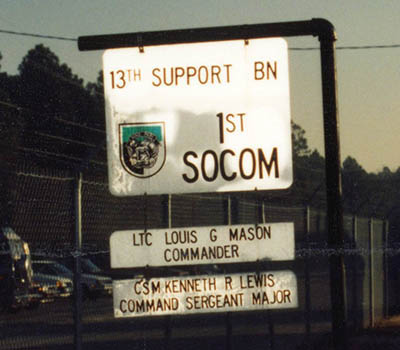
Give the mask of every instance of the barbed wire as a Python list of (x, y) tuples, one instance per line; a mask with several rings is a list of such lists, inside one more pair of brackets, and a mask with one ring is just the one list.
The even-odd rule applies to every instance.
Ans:
[[(63, 119), (59, 113), (56, 117), (52, 114), (48, 114), (40, 112), (43, 115), (50, 117), (51, 117), (55, 120), (65, 124), (80, 127), (85, 129), (103, 134), (105, 134), (105, 130), (101, 129), (94, 128), (87, 125), (78, 123), (68, 120)], [(3, 105), (9, 108), (16, 109), (14, 110), (21, 111), (26, 111), (32, 113), (39, 113), (39, 112), (25, 107), (20, 106), (10, 102), (0, 100), (0, 105)], [(70, 118), (70, 115), (66, 115), (69, 116)]]
[[(68, 144), (75, 144), (83, 146), (85, 146), (93, 148), (98, 147), (96, 144), (85, 142), (64, 137), (47, 134), (42, 132), (34, 131), (34, 134), (39, 136), (48, 138), (60, 141), (62, 141)], [(105, 147), (101, 147), (104, 149), (105, 149)]]
[[(26, 147), (19, 147), (22, 151), (38, 155), (39, 156), (48, 156), (54, 158), (63, 158), (67, 159), (71, 161), (81, 163), (83, 158), (71, 156), (69, 155), (52, 152), (43, 150), (34, 149)], [(106, 163), (93, 160), (91, 160), (90, 163), (98, 165), (105, 167), (107, 165)]]
[(18, 171), (14, 174), (17, 176), (20, 176), (37, 178), (49, 180), (62, 181), (71, 181), (75, 179), (74, 177), (70, 177), (52, 176), (45, 175), (29, 172), (24, 172)]
[(86, 125), (85, 124), (81, 124), (71, 121), (63, 119), (59, 117), (54, 117), (54, 120), (60, 121), (60, 122), (74, 126), (80, 127), (93, 131), (103, 134), (105, 134), (105, 130), (99, 129), (94, 128)]

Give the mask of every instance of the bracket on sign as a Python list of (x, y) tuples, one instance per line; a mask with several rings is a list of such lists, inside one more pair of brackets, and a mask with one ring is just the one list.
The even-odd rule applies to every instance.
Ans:
[(145, 192), (144, 195), (144, 213), (143, 217), (144, 221), (144, 232), (147, 233), (147, 192)]
[(248, 46), (249, 44), (249, 39), (250, 35), (248, 35), (249, 29), (250, 29), (248, 25), (246, 24), (241, 26), (243, 31), (244, 36), (245, 34), (244, 42), (245, 46)]
[(139, 51), (140, 53), (144, 53), (143, 39), (143, 35), (140, 33), (138, 33), (137, 36), (137, 40)]
[(262, 270), (261, 262), (258, 258), (255, 262), (255, 272), (257, 276), (260, 276), (260, 274)]
[(151, 270), (149, 265), (146, 265), (144, 268), (143, 272), (143, 276), (146, 281), (150, 280), (152, 276), (151, 275)]

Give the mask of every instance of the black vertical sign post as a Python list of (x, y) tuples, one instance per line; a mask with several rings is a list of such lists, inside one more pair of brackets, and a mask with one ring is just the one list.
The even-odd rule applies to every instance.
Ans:
[(304, 262), (305, 296), (305, 342), (308, 348), (310, 347), (311, 325), (311, 292), (310, 269), (310, 213), (310, 206), (306, 202), (304, 210), (304, 224), (305, 242), (306, 252)]
[(321, 65), (322, 88), (324, 123), (325, 157), (326, 170), (328, 217), (328, 246), (334, 253), (330, 255), (330, 273), (333, 339), (336, 349), (347, 349), (347, 339), (346, 330), (347, 326), (346, 303), (346, 286), (344, 266), (344, 241), (343, 218), (341, 183), (341, 164), (339, 148), (339, 131), (338, 124), (336, 71), (335, 58), (335, 32), (330, 24), (321, 22), (320, 26), (322, 30), (319, 36), (320, 43)]
[(346, 327), (346, 317), (344, 257), (344, 248), (343, 212), (341, 198), (341, 165), (339, 147), (339, 138), (337, 113), (336, 69), (335, 62), (335, 43), (336, 37), (333, 25), (329, 21), (322, 19), (314, 19), (307, 21), (286, 22), (191, 29), (104, 35), (78, 37), (78, 46), (81, 51), (133, 47), (142, 48), (146, 46), (193, 43), (229, 40), (248, 40), (257, 38), (278, 37), (315, 36), (319, 38), (321, 55), (324, 133), (325, 141), (326, 179), (328, 210), (328, 247), (334, 252), (330, 257), (331, 294), (332, 312), (332, 330), (335, 349), (342, 350), (347, 348)]

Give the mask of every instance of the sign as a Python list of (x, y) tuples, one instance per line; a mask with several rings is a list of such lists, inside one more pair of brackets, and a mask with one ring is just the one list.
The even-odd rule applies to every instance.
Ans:
[(124, 280), (113, 281), (113, 293), (114, 313), (115, 317), (126, 317), (155, 316), (202, 313), (221, 312), (250, 311), (274, 309), (298, 308), (297, 283), (295, 275), (292, 271), (275, 271), (273, 272), (248, 273), (212, 276), (208, 275), (161, 278)]
[(205, 264), (212, 264), (274, 260), (294, 260), (294, 223), (272, 223), (270, 224), (244, 225), (197, 227), (166, 229), (160, 229), (145, 231), (116, 231), (111, 235), (110, 243), (111, 268), (124, 268), (154, 266), (190, 265)]
[(228, 41), (158, 46), (147, 46), (142, 50), (138, 48), (110, 49), (104, 53), (103, 60), (109, 178), (109, 187), (112, 194), (120, 196), (151, 194), (237, 191), (281, 189), (289, 187), (292, 182), (292, 157), (287, 43), (282, 37), (269, 39), (233, 40)]

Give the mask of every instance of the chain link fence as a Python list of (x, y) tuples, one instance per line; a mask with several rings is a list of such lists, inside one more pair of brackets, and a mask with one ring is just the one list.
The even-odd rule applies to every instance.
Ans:
[[(329, 255), (337, 253), (327, 248), (327, 223), (325, 210), (291, 203), (289, 196), (286, 201), (262, 192), (249, 193), (155, 196), (142, 196), (123, 198), (113, 197), (108, 191), (106, 174), (101, 168), (86, 170), (83, 177), (82, 198), (82, 251), (77, 251), (75, 244), (75, 174), (73, 170), (41, 167), (26, 160), (17, 166), (14, 176), (13, 208), (10, 225), (23, 240), (28, 243), (33, 261), (55, 261), (67, 264), (79, 254), (83, 258), (88, 259), (100, 269), (99, 275), (116, 277), (110, 268), (109, 251), (109, 237), (115, 230), (175, 227), (191, 227), (217, 225), (286, 222), (294, 222), (296, 257), (294, 261), (263, 265), (257, 264), (206, 266), (208, 273), (221, 273), (241, 270), (250, 271), (262, 268), (287, 269), (294, 271), (297, 277), (299, 304), (298, 309), (177, 316), (165, 316), (124, 319), (114, 319), (112, 294), (91, 296), (83, 294), (82, 311), (82, 323), (77, 329), (73, 306), (74, 292), (67, 297), (43, 298), (38, 306), (2, 311), (0, 321), (0, 349), (76, 349), (76, 331), (82, 339), (83, 349), (108, 349), (112, 347), (127, 349), (280, 349), (295, 349), (308, 344), (316, 337), (331, 332), (330, 284), (329, 279)], [(351, 329), (373, 326), (387, 314), (390, 302), (388, 266), (391, 258), (387, 253), (387, 221), (346, 215), (344, 221), (346, 236), (345, 266), (346, 264), (348, 324)], [(206, 270), (195, 267), (161, 271), (133, 271), (128, 274), (175, 274), (179, 273), (200, 274)]]

